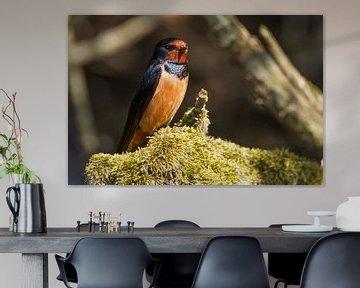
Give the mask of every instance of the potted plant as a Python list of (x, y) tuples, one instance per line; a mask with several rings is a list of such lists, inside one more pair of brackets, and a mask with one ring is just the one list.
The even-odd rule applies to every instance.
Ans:
[(0, 180), (8, 175), (9, 175), (14, 183), (41, 183), (41, 179), (31, 170), (25, 165), (21, 149), (22, 141), (24, 135), (28, 136), (28, 132), (21, 126), (21, 121), (16, 108), (16, 93), (10, 95), (1, 88), (0, 91), (6, 96), (7, 104), (0, 104), (1, 114), (3, 119), (8, 127), (8, 134), (1, 131), (0, 136)]
[(20, 118), (16, 108), (16, 93), (10, 95), (4, 90), (0, 88), (0, 92), (4, 95), (6, 100), (5, 104), (0, 105), (1, 116), (8, 128), (7, 133), (0, 131), (0, 179), (9, 175), (12, 180), (12, 186), (7, 189), (6, 194), (6, 200), (13, 218), (9, 226), (10, 230), (23, 233), (42, 232), (47, 232), (46, 221), (45, 203), (43, 187), (41, 180), (36, 174), (25, 165), (22, 153), (22, 144), (23, 136), (28, 134), (26, 130), (22, 128)]

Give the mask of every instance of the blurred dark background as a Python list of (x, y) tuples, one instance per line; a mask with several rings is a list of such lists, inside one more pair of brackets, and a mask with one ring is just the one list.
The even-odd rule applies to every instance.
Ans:
[[(303, 147), (301, 141), (283, 128), (267, 111), (255, 105), (248, 96), (239, 77), (239, 67), (231, 63), (227, 50), (218, 47), (212, 39), (212, 35), (204, 18), (199, 16), (112, 16), (69, 16), (69, 92), (68, 115), (68, 185), (84, 184), (84, 168), (91, 155), (98, 152), (111, 153), (120, 139), (127, 116), (129, 106), (157, 42), (166, 37), (180, 37), (188, 43), (190, 56), (189, 61), (190, 77), (188, 89), (184, 101), (172, 122), (177, 121), (188, 107), (193, 105), (198, 92), (202, 87), (209, 92), (209, 101), (207, 107), (210, 112), (210, 120), (209, 135), (230, 140), (244, 146), (270, 149), (284, 147), (298, 154), (313, 158)], [(322, 89), (323, 85), (323, 17), (313, 15), (269, 16), (261, 16), (237, 16), (241, 23), (245, 25), (251, 33), (257, 35), (259, 27), (262, 23), (270, 29), (292, 62), (304, 76)], [(142, 34), (126, 24), (137, 19), (144, 21), (147, 32)], [(102, 35), (120, 28), (123, 36), (118, 39), (106, 38)], [(110, 53), (105, 49), (113, 44), (120, 46)], [(74, 53), (76, 45), (84, 47), (78, 54)], [(94, 56), (85, 58), (87, 51)], [(125, 44), (116, 44), (117, 41)]]

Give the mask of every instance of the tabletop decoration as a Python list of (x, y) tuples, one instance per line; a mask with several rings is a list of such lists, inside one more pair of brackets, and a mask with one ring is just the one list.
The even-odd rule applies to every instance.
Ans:
[(360, 196), (351, 196), (353, 197), (348, 197), (348, 200), (342, 203), (337, 207), (336, 216), (336, 220), (337, 226), (340, 230), (345, 231), (360, 231)]
[(6, 100), (5, 104), (1, 104), (1, 116), (8, 128), (7, 133), (1, 130), (0, 137), (1, 144), (0, 145), (0, 168), (0, 179), (9, 176), (11, 185), (6, 192), (6, 200), (11, 212), (9, 227), (10, 231), (26, 233), (39, 232), (46, 232), (46, 217), (44, 193), (43, 185), (39, 176), (24, 163), (24, 158), (22, 152), (22, 143), (24, 136), (28, 136), (28, 133), (22, 126), (21, 120), (16, 105), (16, 93), (9, 95), (4, 89), (0, 89)]
[(309, 211), (306, 213), (310, 216), (314, 217), (314, 221), (313, 224), (282, 225), (282, 229), (283, 231), (292, 232), (310, 232), (314, 233), (321, 232), (329, 232), (333, 230), (333, 227), (328, 225), (321, 225), (320, 222), (320, 217), (333, 216), (337, 215), (335, 211)]

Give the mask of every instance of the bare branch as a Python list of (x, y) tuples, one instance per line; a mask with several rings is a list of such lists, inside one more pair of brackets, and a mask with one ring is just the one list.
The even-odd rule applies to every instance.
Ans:
[(207, 21), (214, 34), (219, 45), (231, 51), (234, 61), (238, 63), (243, 74), (242, 76), (256, 104), (261, 105), (270, 111), (275, 118), (285, 127), (295, 132), (298, 136), (306, 145), (308, 150), (317, 155), (317, 157), (322, 156), (323, 140), (323, 96), (321, 91), (314, 85), (302, 77), (286, 56), (270, 32), (264, 26), (260, 30), (261, 34), (270, 48), (271, 55), (267, 52), (259, 39), (255, 36), (250, 34), (244, 25), (243, 25), (233, 16), (206, 16)]

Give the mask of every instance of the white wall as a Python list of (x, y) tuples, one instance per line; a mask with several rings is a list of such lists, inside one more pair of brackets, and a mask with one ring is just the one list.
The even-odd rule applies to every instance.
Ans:
[[(19, 108), (24, 126), (30, 133), (30, 138), (25, 142), (24, 153), (28, 164), (41, 176), (46, 188), (48, 226), (73, 226), (78, 219), (85, 220), (88, 210), (105, 210), (124, 213), (124, 220), (130, 219), (136, 222), (136, 226), (151, 226), (165, 218), (185, 218), (193, 220), (203, 226), (265, 226), (277, 222), (308, 222), (312, 220), (305, 214), (307, 210), (333, 210), (349, 195), (360, 195), (358, 187), (360, 155), (360, 112), (359, 78), (360, 72), (360, 19), (358, 15), (360, 4), (359, 0), (313, 0), (291, 1), (285, 0), (217, 1), (213, 0), (183, 1), (153, 1), (41, 0), (0, 0), (0, 86), (10, 92), (17, 91)], [(325, 185), (318, 187), (130, 187), (109, 188), (67, 187), (67, 14), (230, 14), (325, 14), (325, 137)], [(20, 255), (0, 254), (0, 271), (1, 287), (20, 287)], [(0, 227), (8, 225), (8, 209), (5, 203), (5, 190), (8, 184), (4, 179), (0, 183), (3, 196), (0, 205)], [(50, 287), (63, 287), (53, 279), (57, 273), (54, 258), (50, 254)], [(345, 36), (343, 43), (334, 44), (334, 40)], [(357, 39), (345, 37), (356, 34)], [(334, 219), (326, 222), (335, 224)]]

